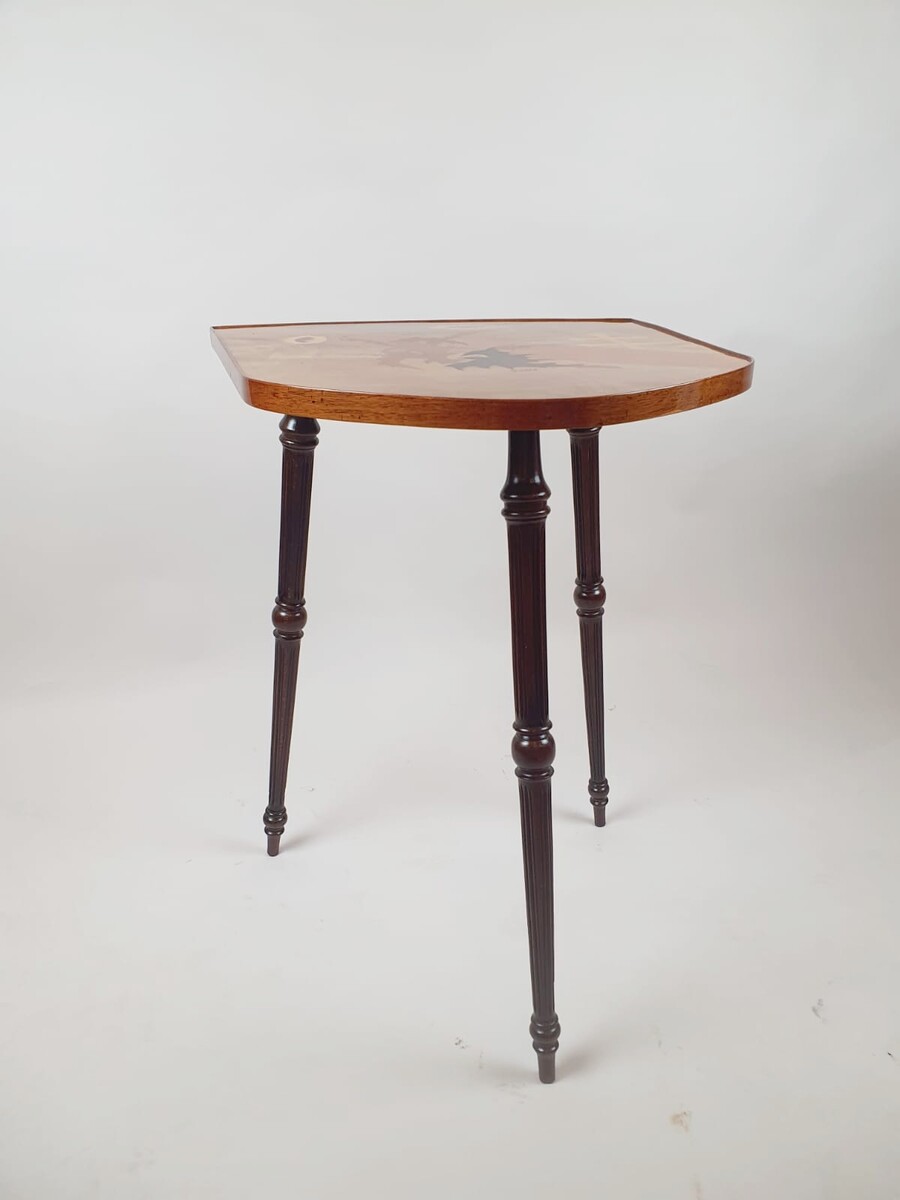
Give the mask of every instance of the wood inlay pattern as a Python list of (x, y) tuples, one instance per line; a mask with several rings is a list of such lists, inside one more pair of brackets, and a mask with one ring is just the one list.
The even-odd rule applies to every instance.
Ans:
[(281, 413), (350, 421), (442, 427), (516, 430), (587, 427), (637, 420), (703, 406), (747, 390), (752, 376), (751, 359), (659, 327), (630, 319), (392, 322), (215, 327), (212, 342), (244, 400), (253, 406)]

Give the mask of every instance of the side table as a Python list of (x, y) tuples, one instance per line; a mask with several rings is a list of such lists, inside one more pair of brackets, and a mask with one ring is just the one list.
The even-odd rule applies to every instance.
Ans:
[(576, 610), (579, 617), (590, 766), (589, 795), (596, 826), (605, 826), (609, 790), (605, 763), (602, 622), (606, 594), (600, 569), (599, 428), (692, 409), (739, 394), (751, 386), (752, 359), (659, 327), (630, 319), (449, 321), (227, 326), (212, 329), (213, 345), (247, 404), (279, 413), (283, 456), (278, 592), (272, 619), (276, 639), (269, 795), (263, 819), (269, 855), (277, 855), (287, 819), (285, 794), (301, 640), (307, 619), (304, 595), (314, 453), (322, 419), (397, 425), (508, 431), (508, 471), (501, 495), (508, 536), (515, 716), (512, 749), (519, 789), (533, 1006), (530, 1030), (542, 1083), (554, 1082), (560, 1027), (555, 1008), (551, 779), (555, 752), (548, 709), (545, 577), (545, 527), (550, 492), (541, 470), (540, 431), (567, 428), (571, 443), (576, 534)]

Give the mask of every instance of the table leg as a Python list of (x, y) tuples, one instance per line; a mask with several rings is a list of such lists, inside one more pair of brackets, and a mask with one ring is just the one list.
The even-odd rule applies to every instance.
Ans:
[(577, 575), (574, 596), (579, 619), (590, 770), (588, 789), (596, 827), (605, 826), (609, 788), (605, 766), (602, 619), (606, 595), (601, 570), (599, 482), (599, 428), (570, 430), (575, 518)]
[(548, 708), (545, 561), (545, 525), (550, 491), (542, 475), (539, 432), (509, 432), (509, 472), (501, 495), (508, 532), (515, 716), (512, 750), (519, 786), (533, 1006), (530, 1030), (538, 1060), (540, 1081), (553, 1083), (560, 1028), (554, 1005), (554, 945), (551, 780), (555, 750)]
[(307, 618), (304, 595), (314, 451), (318, 441), (319, 423), (314, 419), (285, 416), (280, 423), (280, 440), (283, 446), (281, 515), (278, 592), (272, 616), (276, 641), (274, 675), (269, 797), (264, 819), (268, 855), (278, 855), (280, 840), (286, 826), (285, 792), (290, 751), (300, 646)]

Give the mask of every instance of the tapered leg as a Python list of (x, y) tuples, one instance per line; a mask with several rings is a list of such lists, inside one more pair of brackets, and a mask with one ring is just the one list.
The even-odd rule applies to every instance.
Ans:
[(574, 596), (579, 617), (590, 772), (588, 788), (596, 827), (605, 826), (609, 790), (605, 762), (602, 620), (606, 595), (601, 571), (599, 483), (599, 428), (570, 430), (575, 518), (577, 575)]
[(538, 1060), (540, 1081), (551, 1084), (555, 1078), (555, 1060), (560, 1030), (554, 1002), (554, 944), (551, 780), (555, 750), (548, 710), (545, 563), (545, 526), (550, 492), (542, 475), (539, 432), (510, 432), (508, 477), (501, 493), (508, 530), (515, 717), (512, 750), (519, 786), (533, 1006), (530, 1030)]
[(285, 416), (280, 423), (283, 458), (278, 593), (272, 616), (275, 640), (275, 656), (269, 796), (264, 818), (268, 855), (278, 855), (280, 840), (286, 826), (285, 792), (290, 750), (300, 646), (307, 618), (304, 595), (314, 451), (318, 441), (319, 423), (314, 419)]

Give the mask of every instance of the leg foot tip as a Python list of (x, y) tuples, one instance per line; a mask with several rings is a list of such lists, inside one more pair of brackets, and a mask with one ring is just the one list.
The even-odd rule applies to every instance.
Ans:
[(267, 856), (274, 857), (279, 854), (280, 844), (280, 835), (268, 835), (267, 840)]
[(556, 1076), (555, 1054), (538, 1054), (539, 1081), (544, 1084), (550, 1084), (555, 1082)]
[(606, 823), (606, 811), (609, 793), (609, 784), (606, 777), (596, 781), (593, 777), (589, 780), (588, 791), (594, 814), (594, 823), (596, 827), (604, 827)]

